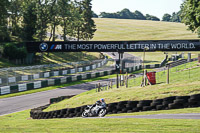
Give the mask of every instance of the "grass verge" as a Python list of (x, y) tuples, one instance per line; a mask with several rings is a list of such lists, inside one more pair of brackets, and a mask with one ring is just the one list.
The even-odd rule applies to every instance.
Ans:
[(153, 111), (140, 112), (130, 113), (126, 113), (116, 114), (106, 115), (109, 116), (129, 116), (142, 115), (146, 115), (161, 114), (177, 114), (192, 113), (200, 113), (200, 107), (198, 108), (189, 108), (181, 109), (167, 110)]
[(0, 117), (1, 124), (0, 125), (0, 132), (12, 133), (25, 132), (35, 132), (46, 133), (53, 132), (55, 133), (70, 132), (113, 132), (117, 133), (118, 132), (133, 132), (142, 133), (146, 132), (151, 133), (159, 132), (172, 133), (198, 133), (200, 130), (200, 120), (188, 120), (175, 119), (177, 120), (171, 119), (134, 119), (130, 118), (122, 119), (84, 119), (80, 118), (70, 119), (58, 119), (38, 120), (34, 120), (30, 118), (29, 114), (30, 110), (20, 112)]

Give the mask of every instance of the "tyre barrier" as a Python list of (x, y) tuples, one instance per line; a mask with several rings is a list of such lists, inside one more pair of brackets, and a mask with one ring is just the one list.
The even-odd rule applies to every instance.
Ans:
[[(196, 107), (200, 107), (200, 94), (194, 94), (196, 95), (186, 96), (172, 96), (161, 99), (150, 100), (132, 101), (123, 101), (112, 103), (107, 104), (107, 114), (129, 113), (135, 112), (148, 111), (166, 110), (171, 109), (189, 108)], [(30, 112), (30, 117), (32, 117), (34, 119), (47, 119), (60, 118), (64, 118), (81, 117), (82, 113), (87, 106), (87, 105), (82, 106), (74, 108), (66, 108), (64, 109), (47, 112), (43, 112), (44, 109), (48, 108), (49, 104), (47, 105), (32, 109)]]

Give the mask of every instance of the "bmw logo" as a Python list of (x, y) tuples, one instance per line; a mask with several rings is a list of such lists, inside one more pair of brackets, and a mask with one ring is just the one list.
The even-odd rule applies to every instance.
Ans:
[(46, 43), (41, 43), (39, 47), (42, 52), (44, 52), (48, 50), (48, 44)]

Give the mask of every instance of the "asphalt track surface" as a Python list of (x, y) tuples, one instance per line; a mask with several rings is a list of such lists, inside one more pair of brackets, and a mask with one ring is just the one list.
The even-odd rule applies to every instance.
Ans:
[[(108, 83), (111, 79), (105, 79), (107, 80), (96, 81), (82, 84), (76, 85), (60, 88), (53, 90), (45, 91), (31, 94), (18, 96), (14, 97), (0, 99), (0, 116), (8, 114), (25, 110), (30, 109), (44, 105), (49, 104), (49, 102), (50, 98), (54, 98), (56, 97), (63, 96), (76, 95), (81, 93), (95, 88), (95, 84), (99, 83), (104, 84)], [(92, 72), (96, 71), (113, 69), (113, 67), (106, 67), (108, 68), (103, 68), (95, 70)], [(131, 55), (127, 54), (125, 54), (125, 59), (127, 55), (127, 57), (131, 57)], [(109, 56), (112, 53), (108, 53)], [(112, 57), (115, 58), (119, 58), (117, 57)]]
[[(24, 95), (13, 97), (8, 98), (0, 99), (0, 116), (8, 114), (25, 110), (30, 109), (44, 105), (49, 104), (50, 97), (51, 98), (62, 96), (65, 96), (76, 95), (89, 90), (94, 89), (95, 85), (95, 84), (99, 83), (99, 81), (95, 81), (93, 82), (92, 82), (81, 84), (71, 86), (60, 88), (53, 90), (46, 91), (34, 93), (26, 95)], [(107, 80), (102, 80), (101, 83), (106, 83), (108, 82), (108, 78)]]

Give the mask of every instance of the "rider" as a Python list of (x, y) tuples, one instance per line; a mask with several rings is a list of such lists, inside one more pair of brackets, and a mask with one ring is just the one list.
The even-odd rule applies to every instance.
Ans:
[(95, 111), (95, 113), (98, 113), (99, 110), (103, 108), (106, 108), (106, 104), (104, 99), (102, 97), (99, 101), (95, 101), (97, 102), (93, 105), (93, 107), (97, 107)]
[(104, 99), (102, 97), (100, 100), (101, 104), (101, 108), (106, 108), (106, 104)]

